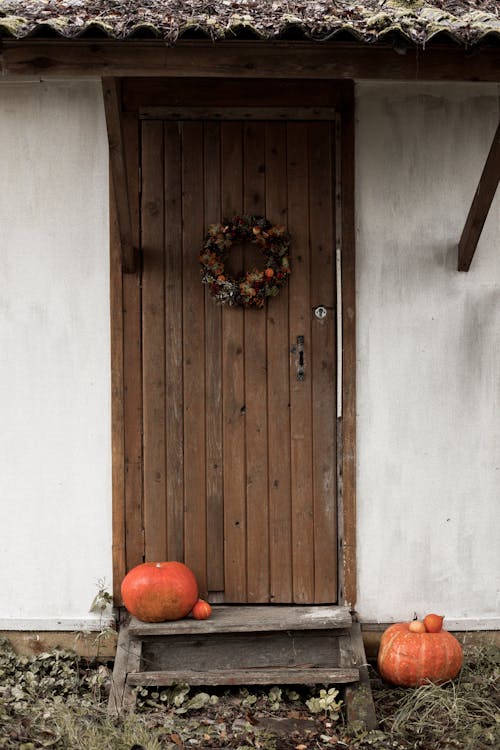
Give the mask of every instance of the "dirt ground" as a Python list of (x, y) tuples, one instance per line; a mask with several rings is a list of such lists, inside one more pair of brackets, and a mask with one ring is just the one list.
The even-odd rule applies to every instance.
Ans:
[(394, 688), (381, 681), (374, 667), (370, 668), (372, 688), (379, 724), (379, 729), (368, 732), (361, 726), (347, 726), (341, 690), (331, 686), (286, 687), (274, 686), (270, 688), (252, 687), (226, 689), (196, 688), (180, 685), (170, 689), (138, 690), (136, 712), (110, 717), (106, 708), (113, 665), (81, 660), (72, 652), (58, 650), (33, 657), (17, 656), (7, 641), (0, 641), (0, 750), (33, 750), (44, 747), (59, 750), (183, 750), (189, 748), (229, 748), (235, 750), (309, 750), (336, 747), (351, 750), (369, 748), (412, 750), (445, 750), (453, 748), (484, 750), (500, 747), (500, 650), (497, 646), (466, 647), (464, 667), (457, 679), (443, 686), (428, 685), (415, 689)]

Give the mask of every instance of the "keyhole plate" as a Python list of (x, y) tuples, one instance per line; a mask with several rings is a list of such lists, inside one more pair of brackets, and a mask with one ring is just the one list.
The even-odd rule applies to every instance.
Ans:
[(317, 319), (321, 320), (325, 318), (327, 314), (327, 309), (323, 306), (319, 306), (314, 309), (314, 313)]

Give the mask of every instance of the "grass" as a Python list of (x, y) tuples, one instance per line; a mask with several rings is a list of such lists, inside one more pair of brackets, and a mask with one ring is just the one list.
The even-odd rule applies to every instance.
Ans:
[(459, 747), (463, 750), (500, 747), (500, 650), (493, 646), (479, 647), (464, 647), (464, 666), (456, 679), (441, 686), (427, 684), (415, 689), (397, 689), (379, 685), (374, 694), (381, 728), (390, 736), (414, 748), (430, 749)]
[(336, 747), (351, 750), (370, 748), (412, 750), (449, 750), (453, 748), (487, 750), (500, 746), (500, 716), (499, 699), (500, 650), (495, 647), (466, 647), (464, 667), (457, 679), (440, 687), (430, 684), (414, 689), (393, 688), (383, 683), (374, 670), (372, 687), (380, 724), (378, 731), (367, 732), (361, 727), (346, 727), (340, 699), (333, 690), (320, 692), (324, 687), (290, 689), (276, 686), (270, 689), (248, 688), (213, 691), (192, 691), (186, 686), (163, 690), (141, 690), (138, 696), (138, 710), (134, 713), (111, 717), (106, 710), (111, 674), (109, 666), (82, 662), (72, 653), (60, 651), (29, 658), (17, 656), (6, 641), (0, 641), (0, 750), (36, 750), (43, 747), (59, 750), (180, 750), (186, 748), (221, 748), (271, 750), (309, 750)]

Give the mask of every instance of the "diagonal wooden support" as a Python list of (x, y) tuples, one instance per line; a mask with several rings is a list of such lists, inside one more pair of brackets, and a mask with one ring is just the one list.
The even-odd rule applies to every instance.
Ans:
[(500, 122), (499, 122), (475, 195), (458, 246), (458, 271), (468, 271), (470, 267), (477, 245), (500, 179)]
[(122, 129), (119, 83), (116, 78), (103, 78), (102, 82), (109, 146), (110, 164), (117, 220), (122, 253), (122, 268), (125, 273), (135, 273), (137, 266), (137, 254), (133, 246), (129, 191), (124, 141)]

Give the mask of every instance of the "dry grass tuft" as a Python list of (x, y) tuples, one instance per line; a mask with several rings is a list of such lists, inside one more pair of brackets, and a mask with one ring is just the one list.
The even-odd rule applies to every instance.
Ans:
[(415, 689), (380, 687), (375, 692), (375, 699), (381, 726), (393, 739), (413, 747), (428, 750), (436, 748), (459, 747), (463, 750), (477, 750), (500, 746), (500, 652), (497, 647), (469, 647), (464, 650), (464, 667), (457, 678), (441, 686), (427, 684)]

